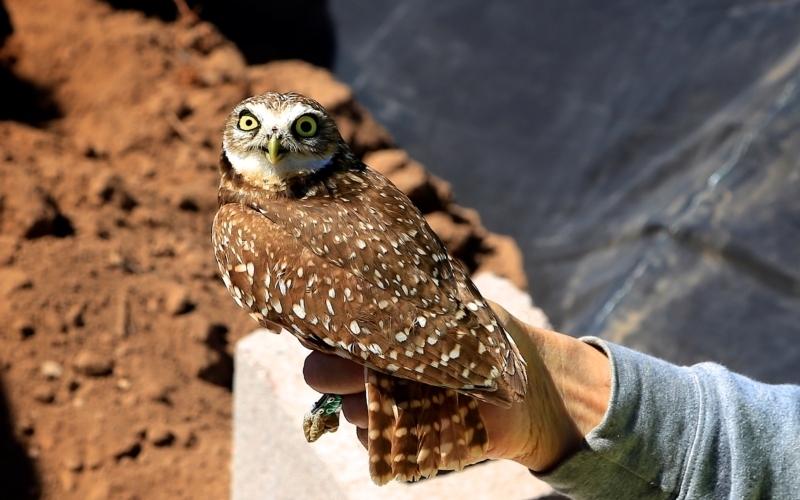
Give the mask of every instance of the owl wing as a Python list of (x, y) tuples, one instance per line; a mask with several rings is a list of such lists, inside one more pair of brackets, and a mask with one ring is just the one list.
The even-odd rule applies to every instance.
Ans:
[(455, 285), (460, 280), (453, 280), (457, 272), (444, 246), (409, 199), (384, 177), (370, 169), (362, 171), (338, 172), (326, 180), (328, 191), (322, 189), (313, 195), (303, 199), (276, 199), (254, 207), (272, 221), (303, 242), (306, 247), (319, 256), (392, 293), (424, 308), (444, 314), (452, 311), (460, 293)]
[(277, 323), (318, 349), (343, 355), (386, 373), (467, 392), (479, 398), (503, 404), (524, 394), (524, 366), (494, 317), (457, 262), (451, 260), (443, 246), (408, 199), (389, 183), (385, 191), (395, 202), (385, 202), (375, 179), (362, 186), (350, 179), (360, 189), (343, 192), (337, 184), (337, 196), (318, 200), (273, 200), (256, 210), (233, 204), (222, 206), (214, 222), (214, 242), (223, 277), (235, 300), (258, 320)]

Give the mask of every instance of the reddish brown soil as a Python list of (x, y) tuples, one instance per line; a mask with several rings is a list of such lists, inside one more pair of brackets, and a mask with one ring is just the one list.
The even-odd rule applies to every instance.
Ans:
[(391, 138), (328, 72), (296, 61), (248, 67), (238, 50), (209, 24), (185, 22), (168, 24), (92, 0), (4, 0), (15, 32), (0, 49), (0, 62), (16, 91), (0, 109), (0, 175), (0, 375), (9, 412), (10, 442), (2, 449), (0, 497), (28, 496), (49, 499), (220, 499), (228, 496), (231, 422), (232, 344), (257, 325), (232, 302), (219, 278), (210, 245), (209, 226), (216, 208), (217, 164), (221, 125), (229, 110), (244, 97), (267, 90), (298, 91), (319, 99), (335, 116), (345, 137), (368, 163), (388, 174), (421, 207), (444, 240), (472, 269), (490, 269), (525, 286), (519, 251), (510, 239), (485, 232), (475, 212), (454, 205), (449, 187), (393, 146)]

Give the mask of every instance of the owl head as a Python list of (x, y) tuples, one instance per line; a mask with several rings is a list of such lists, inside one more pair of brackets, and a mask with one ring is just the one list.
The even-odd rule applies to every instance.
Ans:
[(234, 171), (253, 184), (267, 186), (281, 183), (291, 177), (312, 173), (325, 167), (331, 162), (338, 149), (344, 144), (334, 122), (318, 102), (295, 93), (266, 93), (246, 99), (234, 108), (227, 120), (223, 136), (223, 152)]

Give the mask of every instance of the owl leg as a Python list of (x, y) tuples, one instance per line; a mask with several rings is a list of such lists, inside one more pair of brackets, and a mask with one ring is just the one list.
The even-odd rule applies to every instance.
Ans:
[(365, 367), (366, 383), (365, 381), (368, 409), (368, 440), (369, 472), (374, 483), (380, 486), (389, 482), (394, 476), (392, 465), (392, 436), (395, 425), (395, 403), (390, 390), (393, 382), (390, 378)]
[(342, 396), (334, 394), (323, 394), (322, 396), (304, 416), (303, 423), (303, 430), (307, 442), (312, 443), (319, 439), (322, 435), (328, 432), (332, 433), (337, 431), (339, 426), (339, 416), (341, 408)]

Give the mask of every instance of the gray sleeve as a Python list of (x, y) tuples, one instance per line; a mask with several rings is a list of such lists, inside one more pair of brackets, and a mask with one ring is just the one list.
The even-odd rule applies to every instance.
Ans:
[(680, 367), (596, 338), (588, 337), (582, 340), (603, 350), (610, 358), (612, 369), (612, 386), (609, 407), (603, 421), (585, 437), (582, 448), (548, 472), (535, 475), (574, 499), (639, 499), (800, 498), (800, 387), (785, 385), (776, 386), (759, 383), (731, 372), (716, 364), (703, 363), (690, 367)]

